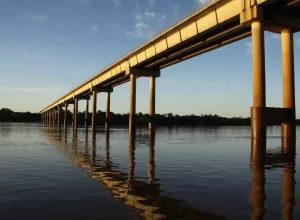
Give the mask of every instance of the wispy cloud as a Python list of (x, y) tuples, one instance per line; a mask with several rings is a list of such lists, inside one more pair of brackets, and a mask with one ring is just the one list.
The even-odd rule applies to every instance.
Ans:
[(196, 2), (196, 4), (203, 6), (213, 2), (215, 0), (195, 0)]
[(196, 3), (199, 4), (205, 4), (207, 0), (196, 0)]
[(136, 37), (145, 37), (145, 36), (147, 33), (147, 28), (148, 26), (144, 23), (141, 21), (140, 21), (136, 23), (134, 27), (134, 30), (132, 31), (127, 31), (126, 33), (129, 35)]
[(35, 14), (31, 14), (30, 17), (31, 20), (40, 22), (44, 22), (48, 20), (48, 16), (47, 15)]
[(90, 26), (90, 30), (91, 30), (95, 32), (99, 32), (100, 28), (99, 29), (99, 25), (92, 25)]
[(142, 22), (138, 22), (135, 26), (136, 29), (142, 29), (147, 28), (147, 25), (146, 24)]
[(47, 92), (51, 90), (45, 88), (39, 87), (35, 88), (5, 88), (2, 90), (9, 92), (15, 92), (30, 93), (36, 93)]
[(156, 18), (154, 17), (158, 16), (158, 14), (154, 12), (150, 12), (147, 10), (145, 10), (144, 14), (145, 18), (149, 19), (152, 18)]
[(79, 4), (83, 5), (88, 3), (92, 0), (66, 0), (66, 2), (72, 3)]
[(152, 37), (154, 32), (154, 28), (151, 26), (156, 23), (154, 22), (157, 21), (153, 19), (161, 19), (159, 14), (153, 11), (150, 11), (146, 9), (142, 14), (141, 12), (134, 15), (135, 23), (132, 30), (126, 32), (128, 36), (129, 35), (135, 37), (150, 38)]
[[(162, 25), (165, 21), (163, 20), (166, 20), (167, 16), (163, 14), (161, 14), (152, 9), (146, 8), (142, 10), (138, 3), (136, 10), (138, 12), (133, 15), (134, 19), (134, 23), (132, 26), (132, 30), (127, 30), (125, 34), (135, 37), (145, 38), (148, 39), (152, 37), (156, 31), (156, 29)], [(154, 0), (152, 3), (148, 0), (149, 5), (150, 4), (156, 4)]]
[(246, 53), (248, 54), (252, 54), (252, 43), (250, 42), (246, 42), (245, 45), (246, 49)]
[(148, 0), (148, 3), (153, 6), (155, 5), (155, 0)]
[(120, 5), (121, 7), (121, 3), (120, 0), (113, 0), (111, 1), (115, 4), (114, 5), (119, 7)]

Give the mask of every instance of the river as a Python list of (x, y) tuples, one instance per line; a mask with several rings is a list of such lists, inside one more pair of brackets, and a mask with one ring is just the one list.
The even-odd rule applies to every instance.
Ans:
[[(266, 151), (263, 155), (256, 151), (265, 144), (253, 142), (250, 137), (250, 127), (158, 127), (155, 133), (149, 134), (147, 128), (138, 128), (134, 138), (128, 138), (128, 129), (121, 127), (113, 127), (107, 134), (102, 127), (98, 127), (95, 137), (83, 128), (78, 129), (76, 138), (74, 138), (72, 128), (49, 128), (37, 123), (0, 123), (0, 207), (1, 219), (170, 219), (300, 219), (300, 173), (295, 171), (300, 169), (300, 159), (296, 155), (294, 143), (288, 143), (288, 149), (281, 142), (280, 127), (269, 127), (267, 132)], [(299, 128), (296, 137), (300, 137)]]

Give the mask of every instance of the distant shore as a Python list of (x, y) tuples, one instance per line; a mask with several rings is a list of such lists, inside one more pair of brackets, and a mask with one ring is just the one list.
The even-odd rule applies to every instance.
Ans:
[[(159, 126), (251, 126), (251, 119), (249, 118), (236, 117), (228, 118), (215, 115), (208, 114), (204, 115), (174, 115), (171, 113), (166, 114), (156, 114), (156, 124)], [(0, 111), (0, 122), (41, 122), (41, 116), (39, 113), (23, 112), (15, 112), (10, 109), (2, 108)], [(129, 114), (118, 114), (111, 112), (110, 115), (110, 125), (128, 125)], [(148, 124), (149, 114), (138, 113), (136, 116), (136, 123), (139, 125)], [(97, 125), (105, 124), (105, 112), (97, 111), (96, 121)], [(85, 112), (78, 112), (78, 124), (84, 124), (84, 120)], [(71, 123), (72, 121), (72, 113), (68, 110), (67, 115), (68, 122)], [(295, 124), (300, 125), (300, 120), (297, 120)], [(89, 117), (91, 119), (91, 112)]]

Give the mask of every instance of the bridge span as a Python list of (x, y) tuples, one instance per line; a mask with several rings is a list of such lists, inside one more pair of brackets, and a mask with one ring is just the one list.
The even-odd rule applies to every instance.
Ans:
[[(110, 96), (113, 88), (129, 81), (130, 85), (130, 100), (129, 133), (135, 130), (136, 99), (136, 79), (140, 77), (150, 77), (150, 90), (149, 129), (155, 128), (155, 79), (160, 76), (161, 70), (167, 67), (234, 42), (252, 36), (253, 87), (253, 105), (251, 109), (252, 138), (260, 138), (266, 135), (266, 125), (270, 123), (282, 125), (282, 137), (295, 137), (295, 96), (294, 73), (293, 33), (300, 31), (300, 0), (217, 0), (210, 1), (203, 7), (187, 16), (181, 21), (131, 52), (98, 73), (40, 111), (44, 123), (49, 125), (60, 124), (62, 111), (64, 106), (64, 125), (68, 124), (66, 114), (68, 105), (73, 104), (73, 127), (77, 128), (78, 101), (86, 99), (86, 127), (91, 119), (92, 130), (96, 127), (95, 121), (97, 106), (97, 94), (101, 92), (107, 93), (106, 117), (106, 128), (109, 129)], [(265, 30), (280, 34), (282, 43), (283, 104), (282, 108), (266, 108), (264, 32)], [(92, 118), (89, 119), (88, 109), (89, 101), (92, 96)]]

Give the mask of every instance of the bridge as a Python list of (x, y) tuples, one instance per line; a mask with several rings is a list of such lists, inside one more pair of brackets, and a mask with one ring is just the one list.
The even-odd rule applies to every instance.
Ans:
[[(41, 111), (42, 121), (48, 125), (61, 124), (62, 110), (64, 106), (64, 125), (68, 124), (66, 114), (69, 105), (73, 104), (73, 127), (77, 128), (78, 101), (86, 99), (86, 108), (85, 123), (87, 128), (90, 120), (93, 132), (96, 126), (95, 121), (97, 106), (97, 94), (103, 92), (107, 93), (106, 116), (106, 129), (109, 129), (110, 96), (113, 88), (126, 82), (130, 82), (130, 98), (129, 133), (135, 130), (136, 99), (136, 79), (140, 77), (149, 77), (150, 85), (149, 129), (153, 129), (155, 125), (155, 86), (156, 78), (160, 76), (162, 69), (245, 38), (252, 36), (253, 87), (253, 105), (251, 109), (252, 138), (258, 138), (265, 137), (266, 127), (268, 123), (282, 125), (282, 137), (295, 137), (295, 97), (293, 39), (293, 33), (300, 31), (300, 0), (216, 0), (207, 2), (205, 6), (187, 15), (180, 21), (115, 62), (52, 103)], [(265, 78), (265, 64), (264, 31), (270, 31), (281, 35), (282, 46), (283, 102), (282, 108), (267, 108), (266, 103)], [(92, 119), (88, 118), (89, 101), (92, 97)]]

